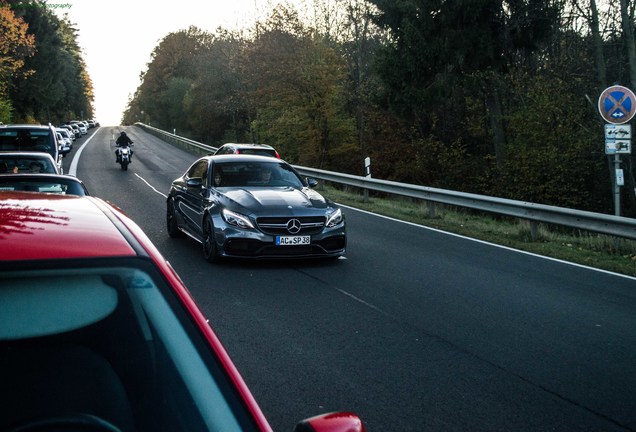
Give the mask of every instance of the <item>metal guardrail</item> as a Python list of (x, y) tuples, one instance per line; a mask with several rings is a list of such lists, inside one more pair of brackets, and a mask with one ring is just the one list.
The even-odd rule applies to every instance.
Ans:
[(160, 138), (165, 141), (185, 149), (189, 151), (193, 151), (198, 154), (203, 155), (216, 151), (216, 148), (173, 134), (142, 123), (136, 123), (135, 125), (144, 129), (148, 132)]
[[(634, 240), (636, 240), (636, 219), (519, 201), (421, 186), (346, 174), (299, 166), (293, 166), (300, 174), (322, 180), (359, 188), (424, 200), (430, 203), (436, 203), (472, 209), (529, 220), (535, 238), (538, 223), (547, 223)], [(143, 124), (136, 124), (149, 132), (166, 141), (194, 151), (200, 154), (207, 154), (217, 149)]]

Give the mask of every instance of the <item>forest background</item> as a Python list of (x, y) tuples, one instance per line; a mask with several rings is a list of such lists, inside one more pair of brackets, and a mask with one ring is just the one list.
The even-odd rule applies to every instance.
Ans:
[[(212, 145), (228, 142), (259, 142), (275, 146), (284, 159), (294, 164), (360, 175), (364, 174), (364, 158), (370, 157), (375, 178), (613, 214), (614, 160), (604, 153), (604, 123), (596, 105), (602, 90), (616, 83), (636, 90), (636, 55), (634, 29), (634, 0), (312, 0), (308, 11), (288, 4), (277, 5), (251, 28), (210, 32), (193, 27), (166, 35), (156, 46), (123, 115), (122, 124), (144, 123)], [(7, 63), (0, 60), (0, 104), (9, 104), (12, 121), (67, 118), (68, 114), (91, 113), (92, 89), (79, 56), (77, 68), (34, 86), (33, 79), (51, 66), (39, 58), (46, 50), (30, 56), (28, 42), (15, 52), (23, 64), (7, 72)], [(636, 189), (633, 155), (621, 155), (626, 185), (621, 188), (622, 215), (636, 217)], [(54, 108), (49, 87), (55, 88), (63, 77), (73, 76), (81, 91), (71, 106)], [(39, 37), (35, 8), (16, 8), (12, 3), (8, 8), (29, 27), (21, 39), (35, 35), (35, 45), (49, 43), (50, 37)], [(57, 30), (66, 51), (75, 57), (73, 24), (57, 19)], [(54, 21), (44, 7), (37, 10)], [(0, 57), (5, 55), (0, 35)]]

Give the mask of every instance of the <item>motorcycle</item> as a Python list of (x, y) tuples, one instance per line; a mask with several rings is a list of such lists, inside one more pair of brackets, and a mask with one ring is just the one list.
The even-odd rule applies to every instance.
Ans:
[(116, 162), (120, 164), (122, 170), (127, 170), (129, 163), (131, 163), (132, 153), (132, 148), (131, 150), (132, 142), (129, 146), (128, 144), (118, 146), (117, 153), (117, 160)]

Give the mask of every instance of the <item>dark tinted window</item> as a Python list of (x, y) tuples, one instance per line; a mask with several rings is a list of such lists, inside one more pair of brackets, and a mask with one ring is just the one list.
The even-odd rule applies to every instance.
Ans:
[(190, 167), (186, 176), (191, 179), (196, 178), (201, 178), (204, 185), (207, 184), (207, 175), (208, 164), (207, 160), (203, 159), (203, 160), (198, 161)]
[(56, 139), (48, 128), (18, 128), (4, 127), (0, 129), (0, 151), (37, 151), (46, 152), (52, 155), (54, 159), (57, 159)]
[(241, 154), (257, 155), (275, 157), (276, 155), (275, 151), (274, 150), (264, 149), (254, 149), (246, 148), (244, 149), (240, 149), (239, 152)]
[[(286, 187), (301, 188), (304, 186), (301, 180), (289, 165), (283, 163), (255, 162), (225, 162), (215, 164), (215, 184), (221, 184), (227, 187)], [(222, 178), (216, 179), (216, 174), (220, 174)]]

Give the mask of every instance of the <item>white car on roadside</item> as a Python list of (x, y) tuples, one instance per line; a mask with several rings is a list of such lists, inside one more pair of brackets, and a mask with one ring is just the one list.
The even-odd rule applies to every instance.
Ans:
[(60, 151), (64, 156), (71, 151), (73, 147), (73, 139), (70, 132), (65, 128), (56, 128), (56, 133), (61, 136), (57, 138), (61, 146)]

